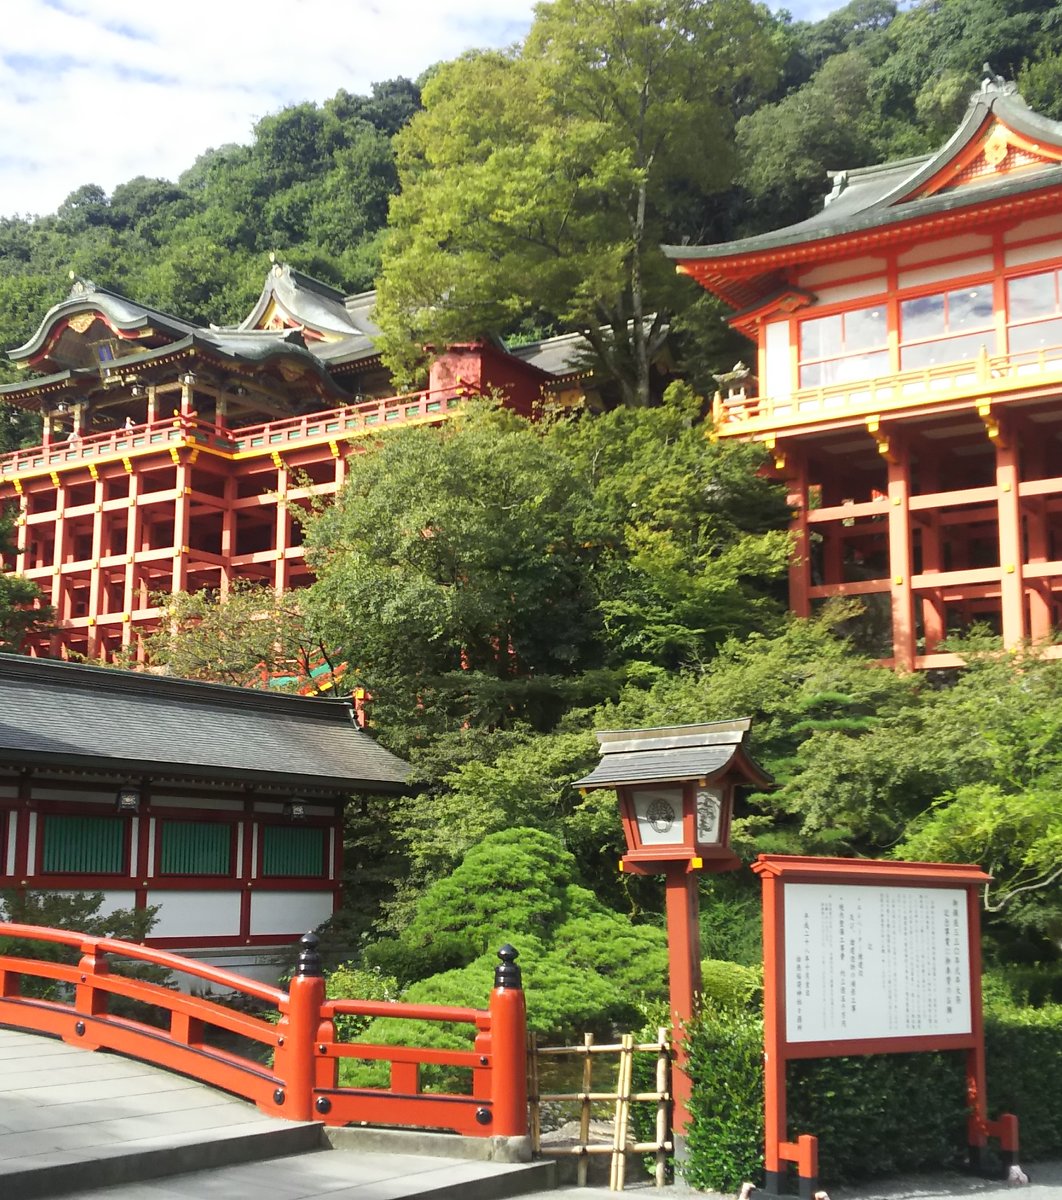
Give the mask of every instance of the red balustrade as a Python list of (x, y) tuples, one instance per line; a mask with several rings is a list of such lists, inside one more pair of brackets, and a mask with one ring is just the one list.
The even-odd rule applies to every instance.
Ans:
[[(488, 1009), (326, 998), (314, 935), (304, 935), (297, 971), (287, 992), (174, 954), (123, 941), (34, 926), (0, 922), (0, 938), (72, 947), (81, 955), (76, 963), (0, 953), (0, 1024), (52, 1035), (89, 1050), (108, 1049), (178, 1072), (246, 1098), (271, 1115), (343, 1125), (354, 1121), (391, 1126), (445, 1128), (470, 1136), (525, 1136), (527, 1129), (525, 1001), (512, 947), (503, 946)], [(473, 1029), (474, 1043), (469, 1051), (337, 1041), (335, 1017), (347, 1014), (445, 1023)], [(112, 959), (157, 966), (274, 1011), (279, 1019), (269, 1020), (226, 1004), (111, 971)], [(344, 1059), (390, 1062), (390, 1081), (387, 1087), (344, 1087), (337, 1084), (339, 1063)], [(424, 1065), (468, 1068), (472, 1084), (468, 1093), (423, 1091), (419, 1075)], [(147, 1005), (160, 1017), (158, 1026), (111, 1010), (112, 996)], [(260, 1057), (218, 1047), (219, 1034), (248, 1040), (261, 1048)], [(62, 985), (53, 998), (39, 998), (23, 981), (46, 980)]]

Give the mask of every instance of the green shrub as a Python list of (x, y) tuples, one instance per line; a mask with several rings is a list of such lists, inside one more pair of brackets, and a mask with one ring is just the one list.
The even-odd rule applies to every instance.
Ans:
[(690, 1029), (687, 1044), (693, 1088), (691, 1103), (691, 1122), (687, 1140), (689, 1159), (683, 1171), (688, 1182), (697, 1188), (736, 1192), (744, 1180), (762, 1180), (764, 1144), (763, 1117), (763, 1037), (762, 1018), (748, 1012), (725, 1009), (702, 1016)]
[(1022, 1161), (1062, 1154), (1062, 1056), (1062, 1005), (1050, 1005), (1042, 1008), (1015, 1008), (1009, 1011), (996, 1011), (985, 1018), (985, 1032), (988, 1100), (991, 1117), (1005, 1111), (1018, 1115)]
[(751, 967), (724, 960), (706, 959), (701, 963), (702, 983), (702, 1001), (706, 1009), (715, 1010), (723, 1009), (747, 1011), (751, 1009), (758, 1011), (762, 1005), (763, 978), (762, 967)]
[[(966, 1154), (965, 1122), (964, 1051), (813, 1059), (791, 1063), (786, 1076), (790, 1136), (809, 1132), (819, 1137), (820, 1173), (827, 1185), (886, 1174), (952, 1166)], [(688, 1041), (693, 1090), (687, 1181), (700, 1188), (735, 1191), (745, 1179), (763, 1180), (763, 1130), (762, 1021), (757, 1013), (737, 1007), (706, 1012), (692, 1027)], [(1022, 1161), (1062, 1153), (1062, 1018), (1062, 1005), (1041, 1008), (999, 1009), (985, 1018), (989, 1116), (1010, 1111), (1019, 1116)]]

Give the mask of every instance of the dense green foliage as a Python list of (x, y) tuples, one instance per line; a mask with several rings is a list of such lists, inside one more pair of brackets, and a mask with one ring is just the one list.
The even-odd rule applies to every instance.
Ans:
[[(827, 1185), (961, 1162), (965, 1154), (964, 1054), (955, 1052), (816, 1059), (792, 1063), (787, 1074), (790, 1134), (809, 1132), (819, 1137), (821, 1179)], [(737, 1190), (744, 1180), (763, 1181), (763, 1027), (759, 1014), (736, 1006), (709, 1010), (690, 1032), (689, 1049), (694, 1089), (687, 1180), (697, 1187), (727, 1192)], [(1062, 1109), (1055, 1080), (1062, 1065), (1062, 1008), (1056, 1006), (1035, 1010), (1006, 1007), (988, 1013), (985, 1026), (990, 1113), (1015, 1112), (1021, 1122), (1022, 1161), (1057, 1155), (1062, 1149)]]
[[(1010, 991), (1038, 1003), (1058, 986), (1062, 841), (1062, 664), (967, 642), (965, 671), (903, 677), (875, 666), (855, 648), (859, 605), (832, 605), (810, 621), (784, 618), (782, 578), (788, 549), (784, 495), (759, 474), (759, 450), (713, 440), (701, 414), (711, 375), (747, 352), (722, 335), (718, 308), (662, 258), (659, 241), (713, 242), (805, 218), (827, 188), (826, 171), (931, 151), (952, 132), (987, 60), (1041, 111), (1062, 118), (1062, 22), (1046, 0), (857, 0), (818, 22), (796, 22), (743, 0), (560, 0), (540, 7), (526, 43), (508, 53), (474, 53), (433, 70), (423, 93), (404, 79), (286, 109), (259, 121), (252, 144), (209, 149), (176, 182), (136, 178), (113, 191), (82, 185), (51, 215), (0, 220), (0, 346), (18, 346), (65, 291), (69, 269), (189, 319), (231, 321), (245, 314), (259, 290), (267, 251), (343, 289), (379, 284), (389, 359), (401, 374), (419, 369), (423, 342), (583, 329), (597, 372), (612, 381), (611, 412), (530, 423), (485, 404), (440, 429), (398, 429), (354, 457), (336, 506), (306, 517), (306, 542), (320, 581), (293, 604), (248, 587), (217, 597), (176, 597), (151, 655), (178, 674), (248, 683), (327, 653), (372, 693), (374, 734), (414, 763), (411, 797), (365, 799), (348, 811), (349, 908), (333, 923), (330, 945), (343, 961), (329, 991), (481, 1006), (502, 941), (520, 949), (533, 1028), (556, 1034), (633, 1023), (662, 996), (664, 959), (659, 881), (617, 875), (622, 839), (612, 796), (572, 788), (597, 757), (591, 730), (753, 716), (753, 751), (779, 786), (740, 800), (733, 841), (746, 862), (762, 851), (979, 861), (995, 875), (986, 899), (986, 953)], [(759, 1171), (762, 1036), (753, 1016), (759, 943), (758, 891), (749, 871), (703, 883), (703, 936), (713, 1010), (691, 1034), (698, 1107), (692, 1181), (731, 1189)], [(794, 1068), (792, 1118), (822, 1136), (824, 1173), (839, 1178), (945, 1160), (955, 1151), (961, 1093), (951, 1058), (829, 1060)], [(1019, 1110), (1030, 1153), (1058, 1151), (1059, 1015), (1007, 1006), (988, 1026), (993, 1105)], [(0, 648), (16, 645), (32, 590), (0, 577)], [(650, 365), (668, 328), (690, 386), (661, 395)], [(2, 413), (0, 451), (34, 436), (22, 414)], [(408, 1028), (349, 1021), (344, 1033), (406, 1040)], [(881, 1137), (882, 1114), (907, 1122)], [(454, 1040), (433, 1026), (416, 1040)]]

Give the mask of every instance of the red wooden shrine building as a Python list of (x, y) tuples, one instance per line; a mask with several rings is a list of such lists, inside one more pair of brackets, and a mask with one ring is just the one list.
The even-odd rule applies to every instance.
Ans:
[(788, 482), (795, 546), (790, 575), (790, 607), (804, 616), (829, 596), (859, 596), (890, 625), (891, 662), (905, 669), (958, 665), (959, 659), (938, 649), (947, 632), (980, 620), (995, 628), (1008, 646), (1045, 641), (1060, 621), (1062, 572), (1062, 125), (1032, 112), (1010, 84), (987, 78), (958, 130), (939, 152), (924, 157), (835, 173), (823, 210), (800, 224), (724, 245), (665, 247), (682, 271), (737, 310), (729, 321), (757, 344), (756, 380), (736, 381), (715, 405), (718, 436), (757, 439), (769, 449), (775, 470)]
[(450, 347), (433, 365), (426, 391), (395, 397), (374, 346), (373, 293), (349, 296), (276, 262), (251, 313), (235, 328), (202, 327), (142, 305), (78, 279), (68, 298), (51, 309), (32, 338), (9, 356), (38, 375), (0, 388), (0, 401), (41, 415), (41, 445), (0, 457), (0, 507), (16, 508), (17, 557), (5, 565), (37, 583), (56, 611), (56, 631), (30, 645), (31, 653), (107, 660), (121, 650), (140, 652), (140, 635), (157, 624), (159, 595), (211, 589), (224, 596), (235, 580), (253, 580), (282, 592), (309, 582), (296, 511), (342, 486), (348, 456), (360, 441), (396, 425), (445, 420), (467, 396), (498, 389), (509, 406), (527, 415), (544, 395), (560, 403), (592, 394), (597, 383), (584, 365), (586, 347), (577, 336), (559, 337), (511, 350), (484, 341)]
[(407, 766), (358, 728), (352, 706), (341, 700), (299, 697), (30, 657), (0, 655), (0, 890), (43, 892), (95, 891), (103, 894), (102, 912), (157, 907), (157, 919), (148, 943), (252, 974), (269, 971), (278, 951), (330, 917), (342, 900), (343, 808), (352, 794), (404, 793)]

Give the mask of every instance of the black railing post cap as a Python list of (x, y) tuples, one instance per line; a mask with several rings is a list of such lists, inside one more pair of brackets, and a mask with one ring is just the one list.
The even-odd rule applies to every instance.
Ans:
[(495, 969), (495, 986), (503, 988), (522, 988), (521, 968), (514, 962), (518, 956), (518, 952), (511, 944), (507, 943), (497, 951), (498, 956), (502, 961)]
[(317, 949), (320, 939), (311, 931), (303, 935), (300, 941), (300, 950), (297, 963), (296, 974), (300, 976), (321, 976), (323, 972), (321, 959)]

